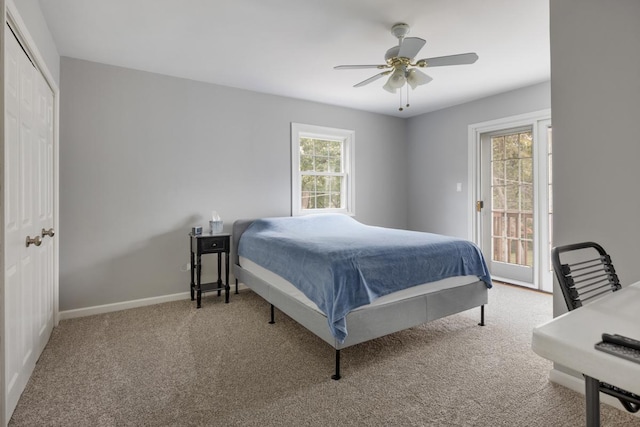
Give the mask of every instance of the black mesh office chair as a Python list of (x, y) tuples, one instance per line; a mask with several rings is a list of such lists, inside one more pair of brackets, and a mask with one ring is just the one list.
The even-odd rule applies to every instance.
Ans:
[[(551, 252), (553, 267), (569, 311), (579, 308), (586, 302), (612, 292), (619, 290), (621, 286), (610, 257), (602, 247), (596, 243), (590, 242), (554, 247)], [(640, 396), (634, 394), (601, 381), (599, 388), (601, 392), (616, 397), (628, 411), (634, 413), (640, 411)]]

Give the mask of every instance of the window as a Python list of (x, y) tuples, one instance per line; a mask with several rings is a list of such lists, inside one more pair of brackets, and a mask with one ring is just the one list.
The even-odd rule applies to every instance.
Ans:
[(292, 216), (314, 213), (333, 212), (354, 215), (353, 166), (353, 159), (355, 132), (350, 130), (330, 128), (296, 123), (292, 123)]

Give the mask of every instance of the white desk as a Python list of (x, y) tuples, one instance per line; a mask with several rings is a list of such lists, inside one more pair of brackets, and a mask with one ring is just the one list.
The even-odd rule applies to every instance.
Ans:
[(595, 349), (594, 345), (601, 340), (602, 333), (618, 334), (640, 340), (640, 281), (577, 309), (567, 313), (535, 328), (533, 332), (532, 348), (535, 353), (554, 362), (582, 373), (586, 376), (585, 381), (587, 405), (587, 426), (599, 426), (599, 395), (597, 385), (597, 380), (609, 383), (640, 396), (640, 364)]

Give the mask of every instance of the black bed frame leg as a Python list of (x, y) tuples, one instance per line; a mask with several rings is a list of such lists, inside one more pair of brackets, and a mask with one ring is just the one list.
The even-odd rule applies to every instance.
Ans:
[(335, 374), (330, 377), (334, 380), (340, 380), (341, 376), (340, 375), (340, 350), (336, 348), (335, 359)]
[(269, 324), (273, 324), (275, 323), (274, 314), (274, 306), (272, 303), (270, 306), (270, 319)]
[(485, 314), (484, 305), (481, 305), (481, 320), (479, 324), (477, 325), (481, 326), (485, 326)]

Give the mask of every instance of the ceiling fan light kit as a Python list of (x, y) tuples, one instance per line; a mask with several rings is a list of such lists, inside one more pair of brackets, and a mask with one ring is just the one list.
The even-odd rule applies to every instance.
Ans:
[[(469, 64), (475, 63), (479, 56), (475, 53), (469, 53), (422, 59), (412, 62), (417, 54), (427, 41), (417, 37), (406, 37), (410, 30), (409, 24), (397, 23), (391, 27), (391, 32), (398, 40), (398, 45), (386, 50), (385, 57), (386, 64), (378, 65), (341, 65), (333, 68), (338, 69), (355, 69), (376, 68), (384, 71), (354, 85), (354, 87), (362, 87), (385, 76), (389, 76), (382, 89), (394, 94), (406, 84), (415, 90), (419, 86), (429, 83), (433, 79), (417, 68)], [(398, 110), (403, 111), (402, 106)], [(409, 107), (408, 101), (405, 106)]]
[(396, 90), (400, 88), (405, 84), (407, 80), (406, 75), (406, 69), (402, 67), (398, 67), (393, 72), (389, 78), (387, 82), (383, 87), (386, 90), (392, 93), (396, 93)]

